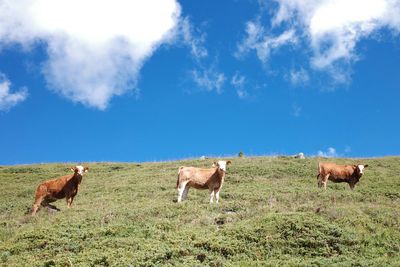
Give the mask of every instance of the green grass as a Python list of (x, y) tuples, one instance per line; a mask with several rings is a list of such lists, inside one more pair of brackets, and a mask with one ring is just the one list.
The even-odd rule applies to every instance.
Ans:
[(214, 159), (156, 163), (133, 164), (123, 163), (92, 163), (85, 165), (91, 169), (84, 177), (80, 191), (74, 201), (72, 209), (67, 209), (65, 199), (53, 203), (62, 210), (53, 214), (42, 208), (35, 217), (24, 214), (32, 204), (36, 187), (41, 181), (68, 173), (66, 164), (48, 164), (0, 167), (0, 266), (270, 266), (400, 266), (400, 157), (394, 157), (356, 160), (352, 159), (333, 159), (339, 163), (352, 163), (361, 162), (370, 165), (354, 191), (350, 190), (347, 184), (335, 184), (328, 182), (328, 190), (317, 188), (316, 172), (318, 159), (311, 158), (303, 160), (285, 157), (256, 157), (252, 158), (231, 158), (233, 164), (229, 166), (219, 204), (210, 205), (208, 192), (190, 189), (187, 201), (179, 204), (175, 202), (177, 195), (175, 188), (178, 167), (182, 165), (205, 167), (210, 167)]

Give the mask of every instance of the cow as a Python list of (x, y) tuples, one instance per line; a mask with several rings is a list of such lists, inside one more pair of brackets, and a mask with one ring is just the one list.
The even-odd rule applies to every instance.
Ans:
[(88, 168), (80, 165), (69, 169), (74, 173), (67, 175), (63, 176), (43, 182), (39, 184), (36, 190), (35, 199), (33, 206), (32, 204), (31, 214), (35, 215), (41, 204), (41, 206), (53, 209), (58, 210), (55, 206), (51, 205), (50, 203), (60, 199), (66, 198), (68, 208), (71, 208), (72, 203), (74, 198), (79, 190), (82, 179), (83, 174), (89, 170)]
[(318, 163), (318, 173), (317, 177), (318, 183), (318, 187), (324, 186), (325, 191), (326, 189), (328, 179), (336, 183), (345, 182), (349, 184), (351, 190), (354, 190), (355, 185), (358, 183), (362, 175), (363, 175), (364, 169), (368, 167), (368, 164), (346, 165), (339, 165), (334, 163), (322, 162)]
[(225, 178), (226, 170), (227, 165), (231, 164), (230, 160), (226, 161), (222, 161), (214, 162), (213, 167), (205, 169), (204, 168), (188, 167), (179, 167), (178, 173), (178, 177), (176, 185), (176, 189), (178, 190), (178, 197), (177, 202), (181, 202), (181, 201), (186, 199), (190, 187), (198, 189), (208, 189), (210, 194), (210, 203), (213, 203), (214, 196), (217, 204), (219, 201), (219, 194)]

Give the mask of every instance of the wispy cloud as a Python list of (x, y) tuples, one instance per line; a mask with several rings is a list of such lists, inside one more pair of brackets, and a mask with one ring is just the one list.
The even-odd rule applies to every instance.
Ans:
[(149, 0), (145, 1), (111, 0), (98, 1), (92, 0), (83, 1), (75, 0), (22, 0), (18, 1), (9, 1), (0, 5), (0, 45), (11, 43), (19, 44), (25, 47), (33, 47), (38, 43), (46, 43), (48, 58), (44, 65), (43, 72), (48, 83), (49, 88), (75, 102), (81, 103), (99, 109), (105, 109), (113, 96), (120, 95), (135, 89), (140, 69), (144, 63), (160, 45), (174, 38), (181, 11), (180, 5), (174, 0)]
[(329, 148), (325, 151), (323, 151), (319, 150), (317, 154), (320, 157), (329, 157), (327, 158), (334, 157), (338, 157), (338, 155), (335, 148), (331, 147), (327, 147)]
[(289, 78), (290, 82), (295, 86), (303, 85), (307, 84), (310, 78), (308, 72), (303, 68), (301, 68), (297, 70), (293, 69), (290, 71)]
[(225, 74), (218, 70), (218, 58), (210, 59), (208, 49), (206, 48), (207, 34), (200, 29), (194, 26), (189, 17), (186, 17), (181, 20), (178, 34), (181, 36), (180, 41), (190, 49), (190, 53), (194, 61), (194, 68), (189, 71), (191, 79), (200, 90), (210, 91), (208, 92), (214, 91), (220, 94), (223, 92), (223, 87), (227, 79)]
[(269, 60), (270, 54), (284, 45), (295, 44), (297, 40), (294, 29), (290, 29), (277, 36), (271, 36), (267, 34), (265, 28), (257, 21), (249, 21), (246, 25), (246, 36), (237, 46), (237, 50), (234, 55), (238, 58), (242, 57), (254, 49), (260, 61), (265, 63)]
[(236, 90), (237, 94), (239, 98), (244, 99), (249, 97), (249, 94), (245, 88), (246, 78), (244, 75), (240, 75), (239, 72), (236, 72), (232, 78), (231, 80), (231, 84), (233, 85)]
[(225, 74), (217, 71), (212, 67), (210, 68), (196, 69), (191, 71), (191, 75), (193, 79), (193, 80), (197, 86), (208, 91), (216, 91), (219, 95), (220, 93), (221, 95), (223, 86), (226, 80), (226, 78)]
[[(248, 37), (238, 45), (238, 51), (239, 55), (250, 49), (255, 49), (260, 60), (264, 63), (268, 58), (269, 53), (274, 46), (265, 34), (265, 26), (271, 32), (283, 32), (278, 36), (280, 41), (275, 42), (276, 47), (296, 39), (307, 45), (306, 53), (311, 50), (310, 65), (314, 70), (320, 70), (328, 72), (337, 83), (347, 83), (350, 79), (347, 67), (360, 58), (356, 49), (359, 41), (366, 38), (371, 38), (375, 32), (383, 28), (391, 30), (393, 34), (398, 35), (400, 31), (400, 1), (396, 0), (324, 0), (320, 1), (310, 0), (275, 0), (278, 7), (270, 22), (268, 27), (252, 21), (248, 22), (245, 30)], [(261, 4), (261, 10), (265, 10), (265, 6)]]
[(329, 158), (334, 157), (342, 157), (348, 155), (352, 152), (352, 148), (348, 145), (346, 145), (342, 151), (343, 152), (338, 151), (337, 149), (333, 147), (329, 147), (325, 150), (320, 150), (317, 152), (317, 156), (320, 157), (325, 157)]
[(192, 56), (196, 59), (199, 60), (208, 56), (208, 52), (204, 44), (206, 40), (206, 35), (205, 33), (195, 29), (190, 20), (188, 17), (184, 17), (186, 18), (183, 18), (180, 24), (182, 37), (183, 37), (183, 43), (189, 46), (191, 51)]
[(27, 89), (24, 87), (19, 89), (19, 91), (12, 93), (10, 91), (11, 83), (3, 73), (0, 73), (0, 110), (3, 111), (7, 111), (19, 103), (24, 101), (27, 97), (28, 96)]

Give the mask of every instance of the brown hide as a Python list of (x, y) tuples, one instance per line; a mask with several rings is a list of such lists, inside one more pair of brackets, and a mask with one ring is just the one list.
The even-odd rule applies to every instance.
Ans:
[(182, 167), (179, 172), (177, 184), (178, 185), (184, 182), (188, 181), (187, 185), (194, 188), (199, 189), (210, 189), (217, 190), (221, 187), (225, 174), (224, 172), (217, 167), (212, 168), (208, 169), (204, 169), (192, 167)]
[[(323, 162), (325, 163), (319, 163), (319, 172), (317, 176), (318, 180), (318, 184), (321, 188), (322, 184), (326, 190), (326, 186), (327, 180), (337, 183), (344, 182), (348, 183), (351, 189), (354, 189), (354, 187), (359, 181), (362, 175), (358, 166), (359, 165), (342, 165), (331, 163)], [(365, 169), (369, 165), (364, 165), (363, 165)]]

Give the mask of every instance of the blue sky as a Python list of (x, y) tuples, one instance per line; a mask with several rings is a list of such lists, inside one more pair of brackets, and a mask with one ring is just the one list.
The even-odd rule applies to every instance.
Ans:
[(179, 1), (168, 0), (128, 1), (92, 1), (62, 0), (4, 1), (0, 5), (0, 90), (0, 164), (15, 164), (49, 162), (137, 161), (158, 161), (192, 157), (237, 155), (240, 150), (248, 155), (294, 154), (302, 152), (309, 156), (364, 157), (399, 155), (400, 147), (399, 99), (400, 91), (400, 1), (370, 0), (328, 0), (324, 1), (294, 0)]

